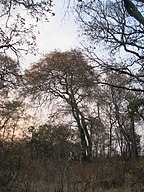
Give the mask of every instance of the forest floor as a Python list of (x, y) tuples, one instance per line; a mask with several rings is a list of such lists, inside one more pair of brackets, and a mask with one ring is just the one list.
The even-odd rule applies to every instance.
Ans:
[[(65, 162), (50, 162), (36, 161), (32, 160), (24, 163), (16, 173), (14, 174), (12, 179), (7, 182), (7, 186), (2, 186), (0, 191), (22, 192), (144, 192), (144, 162), (142, 157), (139, 161), (133, 161), (125, 162), (118, 158), (108, 159), (104, 158), (93, 162), (84, 164), (73, 162), (69, 163)], [(9, 169), (1, 171), (0, 183), (2, 183), (2, 176), (7, 177), (11, 174)]]

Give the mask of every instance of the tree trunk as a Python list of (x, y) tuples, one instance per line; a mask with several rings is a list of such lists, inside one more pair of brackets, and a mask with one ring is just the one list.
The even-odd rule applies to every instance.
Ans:
[(92, 143), (91, 139), (90, 134), (88, 131), (86, 122), (85, 121), (84, 115), (83, 114), (79, 109), (77, 104), (73, 95), (70, 95), (71, 100), (70, 103), (73, 116), (75, 119), (77, 123), (78, 129), (80, 133), (81, 144), (82, 150), (82, 159), (83, 161), (87, 161), (87, 162), (91, 161), (92, 157)]
[(138, 151), (137, 147), (136, 136), (134, 122), (134, 117), (135, 116), (131, 115), (131, 136), (132, 150), (132, 157), (133, 159), (137, 159), (138, 157)]

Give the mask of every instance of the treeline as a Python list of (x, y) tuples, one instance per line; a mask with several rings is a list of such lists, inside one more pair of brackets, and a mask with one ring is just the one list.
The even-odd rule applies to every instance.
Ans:
[[(9, 191), (16, 192), (23, 191), (34, 192), (45, 192), (49, 191), (56, 192), (62, 191), (63, 192), (73, 192), (75, 191), (80, 192), (84, 191), (89, 192), (95, 192), (99, 191), (106, 192), (120, 192), (125, 191), (131, 192), (142, 191), (144, 186), (144, 181), (143, 177), (144, 169), (144, 163), (143, 156), (139, 157), (138, 161), (131, 160), (127, 161), (123, 159), (120, 155), (113, 155), (113, 157), (101, 156), (95, 157), (91, 162), (87, 163), (80, 163), (80, 159), (78, 159), (80, 150), (78, 150), (79, 146), (57, 139), (57, 143), (53, 144), (50, 149), (50, 142), (41, 141), (41, 143), (36, 142), (31, 140), (23, 140), (15, 142), (3, 142), (3, 151), (1, 148), (1, 154), (0, 163), (1, 167), (0, 178), (0, 191), (5, 192)], [(72, 159), (73, 155), (69, 154), (74, 151), (77, 159)], [(47, 150), (44, 150), (46, 146)], [(61, 144), (65, 144), (64, 146)]]
[[(143, 188), (143, 180), (137, 175), (137, 171), (143, 170), (143, 159), (142, 161), (143, 143), (139, 130), (143, 125), (144, 114), (143, 113), (144, 105), (143, 92), (124, 88), (132, 87), (135, 82), (126, 75), (119, 76), (113, 71), (103, 71), (90, 64), (81, 52), (77, 50), (72, 50), (63, 52), (55, 51), (48, 54), (43, 58), (34, 64), (22, 74), (17, 63), (8, 57), (1, 55), (2, 72), (1, 79), (1, 101), (1, 144), (0, 148), (1, 160), (1, 174), (0, 181), (2, 191), (21, 190), (34, 190), (33, 182), (36, 186), (40, 181), (39, 174), (39, 169), (43, 171), (43, 177), (51, 179), (46, 182), (46, 190), (52, 187), (51, 191), (71, 191), (75, 190), (73, 182), (75, 182), (78, 191), (90, 190), (93, 191), (100, 189), (104, 190), (112, 188), (128, 188), (133, 186), (126, 186), (127, 178), (133, 183), (140, 179), (140, 183), (135, 184), (135, 190), (141, 186)], [(40, 123), (43, 118), (39, 119), (30, 117), (30, 111), (34, 109), (29, 107), (31, 103), (34, 107), (38, 104), (47, 111), (47, 107), (54, 105), (53, 110), (46, 115), (48, 115), (43, 124)], [(54, 171), (60, 176), (50, 176), (44, 169), (52, 169), (50, 173)], [(84, 174), (82, 170), (85, 166), (90, 175), (82, 176)], [(100, 84), (103, 79), (109, 84)], [(73, 181), (69, 178), (74, 174), (75, 179)], [(32, 181), (29, 176), (34, 173), (38, 176), (32, 176)], [(34, 189), (37, 191), (42, 189), (40, 183), (41, 188)], [(23, 135), (17, 136), (23, 131)], [(79, 168), (79, 174), (75, 169)], [(31, 169), (34, 166), (36, 170)]]
[[(103, 156), (108, 156), (119, 155), (127, 159), (137, 159), (142, 152), (142, 141), (140, 135), (140, 129), (143, 125), (143, 110), (144, 104), (143, 93), (138, 91), (137, 92), (117, 87), (120, 85), (121, 87), (126, 86), (128, 87), (133, 86), (134, 82), (125, 75), (119, 77), (115, 72), (106, 71), (101, 74), (98, 69), (88, 64), (88, 62), (79, 50), (70, 50), (72, 51), (61, 52), (55, 51), (45, 56), (45, 58), (32, 65), (30, 69), (27, 69), (23, 75), (21, 75), (17, 65), (14, 61), (7, 57), (1, 57), (1, 61), (3, 66), (1, 86), (1, 139), (12, 138), (14, 134), (18, 134), (17, 129), (17, 125), (22, 127), (25, 123), (31, 121), (24, 116), (28, 110), (27, 105), (30, 103), (43, 105), (48, 107), (54, 103), (54, 110), (49, 113), (45, 121), (44, 125), (39, 122), (37, 122), (38, 126), (27, 127), (29, 130), (33, 144), (37, 149), (42, 142), (44, 143), (43, 148), (50, 141), (49, 145), (57, 143), (57, 139), (66, 141), (73, 145), (78, 144), (80, 160), (89, 162), (98, 155)], [(101, 85), (101, 79), (105, 78), (105, 81), (112, 85), (115, 81), (115, 87), (107, 85)], [(36, 121), (41, 121), (42, 117), (39, 120), (35, 119), (33, 125)], [(47, 109), (45, 106), (45, 112)]]

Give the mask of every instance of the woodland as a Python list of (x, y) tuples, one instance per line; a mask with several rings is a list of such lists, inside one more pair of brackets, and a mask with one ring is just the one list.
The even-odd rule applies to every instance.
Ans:
[[(66, 13), (74, 10), (79, 28), (79, 38), (81, 42), (81, 47), (64, 51), (56, 50), (48, 53), (42, 57), (36, 62), (32, 63), (29, 68), (22, 70), (21, 57), (22, 54), (36, 54), (37, 50), (37, 39), (35, 33), (35, 28), (41, 21), (50, 22), (50, 18), (55, 15), (53, 8), (56, 3), (51, 0), (2, 0), (0, 3), (0, 17), (2, 23), (0, 27), (0, 192), (144, 192), (144, 74), (144, 0), (92, 0), (64, 1)], [(22, 15), (22, 10), (26, 12), (28, 16), (33, 22), (28, 24), (27, 18)]]

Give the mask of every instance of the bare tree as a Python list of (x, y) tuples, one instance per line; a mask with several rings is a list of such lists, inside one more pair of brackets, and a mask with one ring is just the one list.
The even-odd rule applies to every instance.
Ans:
[(84, 110), (85, 108), (87, 98), (91, 95), (91, 90), (95, 85), (94, 81), (96, 77), (91, 66), (88, 65), (87, 62), (83, 56), (82, 53), (76, 50), (61, 52), (56, 51), (49, 54), (45, 56), (45, 58), (41, 60), (37, 63), (32, 65), (32, 67), (26, 72), (25, 76), (27, 88), (25, 93), (34, 97), (34, 98), (38, 98), (42, 100), (48, 101), (49, 95), (53, 95), (56, 99), (57, 98), (61, 99), (61, 102), (65, 102), (69, 107), (74, 119), (75, 119), (79, 132), (81, 140), (82, 156), (84, 161), (90, 161), (92, 156), (92, 144), (89, 127), (87, 118), (86, 118)]
[[(82, 33), (87, 40), (90, 44), (89, 47), (87, 42), (85, 48), (89, 58), (98, 66), (103, 70), (111, 70), (115, 71), (119, 75), (124, 74), (130, 77), (136, 84), (136, 81), (139, 85), (132, 87), (137, 91), (143, 91), (143, 87), (144, 79), (143, 72), (144, 68), (143, 68), (144, 36), (144, 25), (142, 24), (143, 16), (143, 2), (138, 1), (136, 5), (129, 0), (121, 1), (108, 1), (82, 1), (79, 5), (77, 10), (79, 21), (80, 19), (80, 25), (82, 29)], [(107, 56), (102, 57), (95, 51), (101, 47), (104, 47), (104, 50)], [(117, 54), (120, 50), (121, 54), (121, 59), (117, 60)], [(108, 59), (109, 54), (111, 58)]]
[[(1, 20), (0, 35), (0, 51), (8, 54), (11, 52), (19, 58), (21, 50), (27, 53), (29, 52), (34, 54), (36, 50), (36, 35), (35, 28), (39, 21), (43, 20), (44, 18), (47, 22), (48, 20), (48, 14), (54, 15), (54, 13), (52, 13), (52, 9), (53, 3), (51, 0), (44, 0), (39, 1), (33, 0), (4, 0), (0, 2), (0, 8), (1, 12), (0, 16)], [(29, 18), (32, 18), (31, 22), (29, 22)]]

